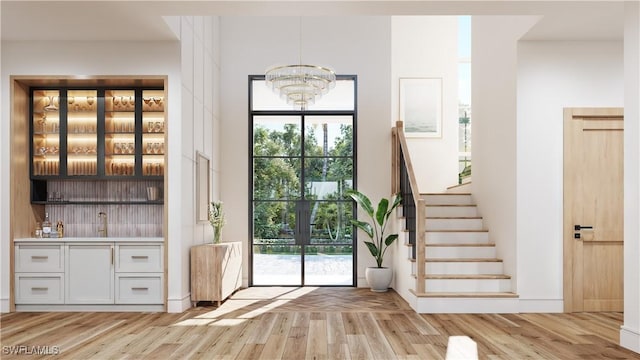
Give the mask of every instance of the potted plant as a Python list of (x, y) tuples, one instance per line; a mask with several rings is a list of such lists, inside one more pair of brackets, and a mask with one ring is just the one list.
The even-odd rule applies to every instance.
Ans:
[(389, 218), (394, 210), (401, 204), (401, 197), (399, 193), (395, 195), (392, 201), (383, 197), (379, 202), (376, 209), (374, 210), (371, 200), (364, 194), (355, 190), (349, 190), (347, 193), (369, 217), (369, 221), (351, 220), (351, 223), (363, 231), (369, 236), (370, 240), (364, 242), (371, 254), (376, 259), (377, 267), (368, 267), (365, 273), (365, 277), (370, 286), (372, 291), (381, 292), (387, 291), (392, 279), (392, 268), (383, 267), (384, 256), (389, 246), (398, 238), (398, 233), (390, 234), (385, 237), (385, 232), (389, 223)]
[(210, 203), (209, 210), (208, 219), (213, 229), (213, 243), (216, 244), (220, 243), (221, 239), (221, 230), (225, 223), (225, 218), (223, 209), (223, 205), (222, 201), (214, 202), (216, 201)]

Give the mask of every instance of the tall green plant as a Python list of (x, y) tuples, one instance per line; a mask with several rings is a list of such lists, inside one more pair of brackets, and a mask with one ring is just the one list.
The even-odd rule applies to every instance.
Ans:
[(382, 268), (385, 253), (390, 245), (398, 238), (398, 234), (390, 234), (384, 237), (390, 215), (401, 203), (401, 196), (399, 193), (395, 195), (391, 203), (389, 199), (383, 198), (380, 200), (374, 214), (374, 209), (371, 201), (367, 196), (360, 192), (355, 190), (350, 190), (346, 192), (368, 216), (370, 221), (351, 220), (351, 223), (366, 233), (372, 241), (363, 241), (376, 261), (378, 268)]

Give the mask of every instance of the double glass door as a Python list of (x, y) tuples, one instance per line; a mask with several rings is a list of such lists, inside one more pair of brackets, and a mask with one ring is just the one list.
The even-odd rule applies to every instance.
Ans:
[(354, 114), (309, 115), (298, 113), (294, 115), (253, 115), (252, 194), (251, 222), (252, 234), (252, 285), (286, 285), (293, 286), (316, 285), (353, 285), (355, 272), (353, 230), (350, 222), (354, 213), (354, 203), (344, 194), (354, 184)]

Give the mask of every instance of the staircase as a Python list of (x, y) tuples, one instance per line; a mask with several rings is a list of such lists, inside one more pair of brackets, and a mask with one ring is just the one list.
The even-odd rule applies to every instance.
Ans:
[(404, 229), (394, 245), (394, 289), (419, 313), (519, 313), (518, 297), (513, 291), (514, 285), (510, 276), (504, 273), (502, 260), (497, 258), (496, 248), (470, 193), (471, 183), (450, 187), (445, 193), (422, 194), (419, 190), (404, 132), (403, 122), (398, 121), (392, 129), (392, 192), (402, 194), (404, 207), (398, 209), (397, 229)]
[[(425, 292), (419, 293), (409, 290), (415, 297), (415, 310), (420, 313), (501, 313), (518, 312), (518, 296), (512, 292), (512, 282), (510, 276), (504, 274), (502, 260), (497, 258), (495, 244), (490, 241), (489, 231), (485, 227), (470, 193), (451, 192), (434, 194), (422, 194), (421, 198), (425, 200), (426, 207), (425, 230)], [(412, 278), (417, 282), (415, 259), (409, 259), (412, 264)]]

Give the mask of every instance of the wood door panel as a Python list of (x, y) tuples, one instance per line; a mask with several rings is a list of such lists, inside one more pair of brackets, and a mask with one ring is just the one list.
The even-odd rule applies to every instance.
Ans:
[[(582, 178), (583, 188), (581, 206), (583, 223), (593, 226), (593, 231), (584, 233), (583, 241), (621, 241), (623, 234), (623, 194), (620, 190), (623, 183), (623, 133), (620, 129), (612, 130), (597, 130), (593, 129), (588, 131), (583, 128), (582, 135), (582, 153), (583, 157), (581, 169), (578, 170)], [(619, 126), (621, 121), (608, 120), (611, 126)], [(590, 123), (585, 120), (583, 124)]]
[[(622, 311), (623, 307), (623, 126), (623, 109), (595, 109), (582, 108), (564, 110), (564, 266), (564, 290), (565, 312), (585, 311)], [(590, 228), (574, 229), (576, 225)]]
[(620, 243), (605, 243), (584, 243), (583, 248), (583, 266), (584, 288), (583, 297), (585, 302), (601, 300), (606, 301), (623, 299), (623, 264), (620, 260), (623, 255), (623, 249)]

